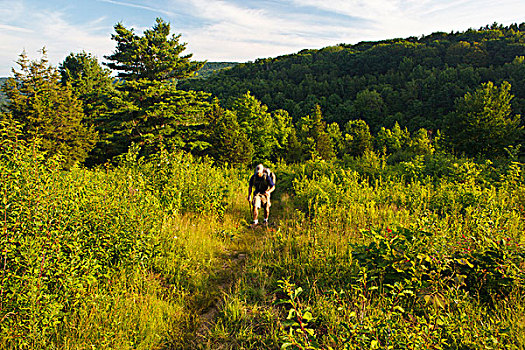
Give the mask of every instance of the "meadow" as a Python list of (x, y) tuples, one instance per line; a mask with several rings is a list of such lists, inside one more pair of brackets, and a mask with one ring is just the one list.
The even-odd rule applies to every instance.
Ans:
[(278, 184), (272, 209), (272, 225), (251, 230), (245, 227), (250, 219), (246, 193), (251, 170), (217, 166), (207, 159), (196, 159), (185, 153), (161, 151), (145, 160), (134, 147), (116, 165), (62, 170), (59, 158), (45, 159), (34, 147), (12, 137), (3, 137), (0, 166), (2, 204), (1, 231), (0, 348), (11, 349), (519, 349), (525, 348), (524, 252), (524, 229), (525, 187), (521, 163), (507, 161), (497, 165), (434, 156), (392, 166), (376, 158), (364, 158), (348, 165), (315, 159), (299, 165), (273, 164)]

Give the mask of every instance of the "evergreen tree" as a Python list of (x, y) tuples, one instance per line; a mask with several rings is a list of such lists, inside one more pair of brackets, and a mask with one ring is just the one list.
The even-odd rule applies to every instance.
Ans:
[(338, 123), (335, 122), (328, 125), (327, 124), (327, 129), (326, 129), (330, 139), (331, 144), (332, 144), (335, 155), (341, 157), (344, 153), (344, 138)]
[(345, 153), (349, 155), (354, 157), (361, 156), (368, 150), (372, 150), (372, 137), (368, 126), (365, 121), (361, 120), (350, 120), (345, 126), (344, 147)]
[(311, 115), (301, 118), (298, 124), (300, 139), (304, 146), (307, 153), (309, 153), (311, 158), (319, 157), (325, 160), (333, 159), (335, 155), (332, 143), (329, 135), (326, 130), (326, 123), (323, 119), (320, 106), (316, 105), (312, 111)]
[(273, 125), (274, 123), (273, 131), (276, 142), (275, 147), (273, 152), (277, 157), (285, 159), (288, 151), (287, 146), (288, 140), (293, 129), (292, 118), (286, 110), (279, 109), (272, 113)]
[(76, 97), (82, 101), (86, 124), (94, 126), (99, 135), (99, 140), (91, 152), (85, 163), (94, 164), (101, 163), (111, 158), (116, 155), (126, 151), (125, 148), (120, 149), (113, 147), (112, 143), (113, 133), (118, 130), (120, 116), (127, 112), (127, 104), (122, 98), (122, 94), (116, 87), (114, 80), (110, 75), (110, 70), (102, 68), (96, 58), (86, 52), (82, 52), (77, 54), (72, 53), (63, 61), (59, 67), (62, 79), (61, 80), (63, 85), (70, 84)]
[(302, 162), (305, 158), (305, 152), (303, 144), (299, 140), (297, 136), (296, 129), (292, 128), (286, 142), (286, 149), (285, 160), (290, 163), (295, 163)]
[(481, 155), (488, 156), (494, 156), (503, 155), (505, 147), (512, 145), (516, 142), (522, 133), (519, 115), (512, 115), (511, 102), (513, 97), (510, 93), (511, 85), (506, 81), (499, 87), (490, 82), (484, 83), (473, 93), (467, 93), (461, 98), (456, 101), (456, 110), (448, 116), (445, 131), (451, 147), (459, 153), (463, 153), (469, 156)]
[(208, 126), (209, 132), (208, 141), (211, 146), (209, 153), (219, 164), (245, 165), (251, 163), (254, 151), (253, 146), (240, 126), (234, 113), (230, 111), (222, 109), (216, 101), (208, 115)]
[(84, 115), (81, 102), (73, 95), (71, 86), (67, 83), (64, 87), (60, 82), (60, 74), (56, 69), (48, 64), (45, 49), (42, 49), (42, 58), (38, 61), (29, 61), (25, 53), (21, 54), (17, 63), (20, 67), (20, 71), (13, 70), (14, 78), (9, 78), (3, 89), (9, 99), (9, 113), (7, 118), (11, 118), (22, 125), (22, 134), (25, 139), (31, 141), (38, 138), (42, 149), (49, 157), (59, 153), (63, 156), (65, 168), (69, 167), (75, 163), (83, 161), (96, 142), (97, 135), (93, 128), (83, 125)]
[(335, 155), (332, 143), (329, 135), (326, 130), (326, 123), (323, 119), (320, 106), (316, 105), (314, 109), (313, 122), (313, 126), (311, 132), (311, 134), (315, 142), (315, 148), (318, 155), (323, 159), (328, 160), (333, 159)]
[(177, 89), (177, 82), (194, 74), (205, 62), (190, 62), (191, 54), (183, 56), (179, 55), (185, 50), (186, 44), (179, 43), (180, 35), (169, 37), (170, 25), (159, 18), (153, 28), (145, 31), (143, 36), (139, 36), (119, 23), (115, 27), (116, 34), (111, 37), (117, 42), (116, 52), (106, 57), (110, 62), (106, 66), (117, 71), (122, 81), (118, 86), (127, 105), (119, 115), (118, 126), (112, 136), (113, 147), (123, 151), (133, 142), (141, 146), (144, 154), (158, 151), (160, 142), (169, 148), (182, 147), (180, 133), (184, 126), (203, 123), (206, 111), (209, 107), (209, 94), (203, 92), (183, 91)]
[(122, 23), (117, 23), (114, 27), (116, 33), (111, 38), (117, 42), (116, 51), (111, 55), (104, 57), (110, 61), (107, 66), (113, 70), (119, 71), (117, 76), (127, 81), (137, 81), (143, 79), (150, 81), (180, 80), (191, 76), (203, 66), (205, 62), (189, 61), (193, 54), (180, 55), (186, 48), (186, 43), (179, 43), (180, 35), (170, 35), (170, 24), (158, 17), (152, 29), (145, 30), (143, 36), (136, 35), (133, 30), (125, 28)]

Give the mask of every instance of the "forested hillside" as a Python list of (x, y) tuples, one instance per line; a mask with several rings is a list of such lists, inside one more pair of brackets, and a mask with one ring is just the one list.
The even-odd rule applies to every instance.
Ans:
[(427, 36), (371, 42), (361, 42), (355, 45), (342, 44), (318, 50), (303, 50), (296, 54), (259, 60), (239, 65), (221, 72), (207, 80), (192, 80), (181, 83), (180, 88), (208, 91), (227, 104), (248, 90), (271, 110), (283, 108), (296, 119), (309, 113), (316, 104), (320, 105), (327, 122), (337, 121), (342, 125), (352, 119), (363, 119), (373, 131), (378, 131), (381, 126), (392, 127), (396, 121), (411, 131), (421, 128), (432, 129), (443, 129), (444, 117), (454, 109), (454, 100), (468, 92), (472, 91), (484, 82), (491, 81), (499, 85), (503, 81), (510, 81), (515, 98), (512, 106), (515, 113), (523, 114), (525, 110), (525, 23), (505, 27), (498, 24), (464, 32), (436, 33)]
[(238, 63), (232, 62), (206, 62), (203, 67), (199, 70), (195, 78), (201, 78), (203, 79), (208, 78), (214, 74), (232, 67), (236, 65)]

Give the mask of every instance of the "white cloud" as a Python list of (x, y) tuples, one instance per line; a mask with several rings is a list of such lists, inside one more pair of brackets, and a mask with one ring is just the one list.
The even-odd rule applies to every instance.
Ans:
[(147, 10), (152, 12), (161, 13), (165, 15), (172, 16), (174, 15), (174, 13), (159, 7), (154, 7), (146, 5), (140, 4), (135, 3), (127, 1), (111, 0), (98, 0), (96, 1), (102, 2), (129, 7)]
[(64, 13), (58, 12), (41, 11), (37, 13), (26, 13), (23, 20), (19, 19), (19, 22), (27, 23), (26, 27), (1, 24), (0, 29), (12, 29), (3, 31), (0, 35), (0, 76), (10, 75), (12, 67), (18, 68), (15, 63), (20, 53), (25, 50), (30, 58), (40, 58), (38, 51), (45, 47), (48, 52), (48, 58), (51, 64), (56, 66), (70, 53), (84, 50), (93, 54), (100, 59), (105, 55), (110, 53), (115, 46), (107, 33), (112, 29), (108, 27), (101, 33), (102, 27), (100, 18), (81, 25), (69, 23), (65, 18)]
[(32, 33), (34, 32), (33, 30), (21, 27), (18, 27), (4, 24), (0, 24), (0, 30), (4, 30), (11, 31), (28, 33)]
[(21, 14), (25, 11), (24, 10), (23, 2), (19, 0), (0, 0), (0, 20), (4, 20), (19, 16)]
[(501, 0), (497, 2), (489, 0), (354, 0), (286, 0), (297, 6), (309, 6), (317, 9), (350, 16), (354, 16), (373, 21), (374, 34), (370, 37), (363, 37), (362, 40), (374, 40), (423, 34), (428, 34), (437, 30), (452, 31), (478, 27), (495, 22), (509, 24), (513, 22), (519, 22), (523, 20), (522, 14), (525, 10), (525, 2), (521, 0)]
[(349, 26), (338, 25), (329, 23), (321, 23), (317, 16), (309, 14), (284, 14), (273, 13), (271, 8), (261, 8), (255, 9), (233, 5), (225, 1), (217, 0), (188, 0), (194, 8), (194, 14), (209, 24), (194, 30), (188, 30), (183, 33), (183, 39), (189, 42), (188, 49), (195, 54), (195, 58), (212, 60), (232, 60), (232, 56), (238, 61), (254, 60), (255, 58), (275, 56), (295, 52), (305, 48), (318, 48), (340, 42), (352, 38), (357, 39), (355, 30)]

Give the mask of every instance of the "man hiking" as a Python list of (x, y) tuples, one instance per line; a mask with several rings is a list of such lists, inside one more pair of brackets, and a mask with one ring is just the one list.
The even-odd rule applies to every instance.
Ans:
[[(268, 220), (270, 207), (270, 194), (275, 190), (275, 184), (273, 176), (269, 169), (265, 169), (263, 165), (260, 164), (255, 167), (255, 173), (250, 177), (249, 184), (249, 191), (247, 199), (251, 203), (252, 207), (253, 223), (250, 225), (252, 228), (258, 225), (258, 220), (259, 208), (264, 207), (264, 225), (268, 224)], [(254, 188), (253, 199), (252, 198), (252, 188)]]

